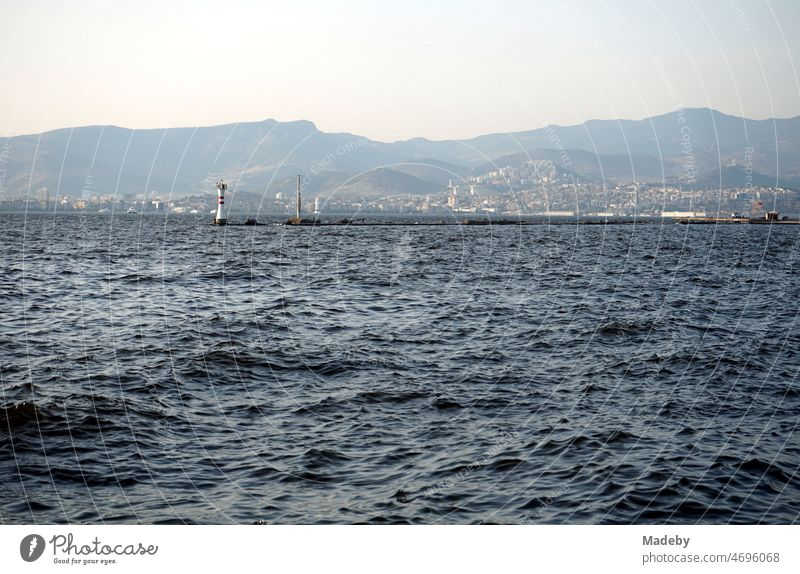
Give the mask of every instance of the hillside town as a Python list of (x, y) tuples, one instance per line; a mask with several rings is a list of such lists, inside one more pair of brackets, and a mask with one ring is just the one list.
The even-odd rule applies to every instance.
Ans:
[[(451, 180), (437, 193), (423, 195), (411, 193), (366, 198), (337, 193), (335, 189), (304, 197), (303, 212), (309, 214), (418, 214), (423, 215), (470, 214), (494, 216), (597, 216), (601, 217), (664, 216), (752, 214), (770, 209), (789, 214), (800, 214), (800, 198), (797, 191), (785, 188), (747, 185), (739, 187), (700, 187), (664, 182), (628, 183), (590, 181), (563, 170), (551, 161), (538, 159), (516, 166), (507, 166), (480, 175)], [(205, 215), (214, 211), (215, 193), (177, 197), (155, 190), (138, 194), (84, 193), (79, 196), (65, 195), (56, 196), (43, 186), (32, 195), (0, 199), (0, 211), (78, 212), (126, 214), (163, 213)], [(273, 214), (289, 214), (295, 211), (295, 199), (292, 194), (249, 191), (235, 188), (229, 195), (229, 208), (232, 215)]]

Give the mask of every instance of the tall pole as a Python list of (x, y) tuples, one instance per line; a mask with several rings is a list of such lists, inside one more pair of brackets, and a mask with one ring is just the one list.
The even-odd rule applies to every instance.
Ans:
[(297, 177), (296, 206), (296, 218), (298, 222), (301, 220), (301, 177), (299, 174)]

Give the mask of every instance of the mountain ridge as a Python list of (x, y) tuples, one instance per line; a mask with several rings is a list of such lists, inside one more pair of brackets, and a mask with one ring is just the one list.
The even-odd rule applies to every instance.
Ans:
[(485, 134), (463, 140), (431, 140), (421, 137), (385, 143), (347, 132), (321, 132), (309, 119), (283, 122), (273, 119), (192, 127), (132, 129), (113, 125), (98, 125), (56, 129), (41, 133), (0, 138), (0, 195), (7, 197), (34, 194), (38, 187), (47, 186), (55, 196), (119, 195), (151, 193), (178, 195), (212, 192), (214, 179), (224, 178), (239, 188), (266, 194), (274, 183), (297, 173), (317, 175), (325, 171), (356, 175), (380, 168), (400, 173), (361, 179), (377, 186), (373, 191), (357, 185), (351, 191), (375, 196), (397, 192), (401, 181), (408, 183), (410, 194), (428, 194), (436, 185), (443, 191), (448, 180), (479, 174), (479, 170), (516, 156), (557, 160), (561, 167), (589, 180), (617, 182), (675, 180), (701, 185), (714, 179), (705, 177), (731, 164), (741, 165), (759, 174), (759, 181), (800, 182), (800, 116), (755, 120), (726, 114), (710, 108), (685, 108), (638, 120), (592, 120), (568, 126), (551, 125), (527, 131)]
[[(115, 128), (133, 131), (151, 131), (213, 128), (265, 123), (286, 124), (309, 124), (317, 130), (315, 122), (307, 119), (285, 120), (278, 120), (274, 118), (265, 118), (260, 120), (245, 120), (237, 122), (227, 122), (198, 126), (147, 127), (141, 128), (135, 128), (114, 124), (89, 124), (77, 126), (67, 126), (48, 129), (40, 132), (29, 132), (4, 136), (0, 136), (0, 140), (5, 139), (43, 135), (55, 132), (89, 128)], [(759, 119), (725, 113), (715, 108), (688, 106), (680, 109), (645, 117), (640, 119), (624, 118), (611, 119), (591, 118), (579, 124), (547, 124), (538, 128), (525, 129), (507, 133), (527, 133), (548, 128), (565, 128), (576, 127), (595, 122), (640, 122), (669, 116), (681, 109), (685, 111), (709, 111), (717, 115), (752, 122), (767, 122), (791, 120), (800, 120), (800, 114), (788, 117), (775, 117)], [(421, 136), (384, 142), (380, 140), (369, 140), (378, 143), (385, 143), (390, 144), (411, 142), (418, 140), (429, 142), (446, 142), (469, 141), (477, 138), (495, 135), (506, 135), (507, 132), (491, 132), (465, 138), (456, 138), (432, 139)], [(324, 132), (331, 134), (349, 134), (349, 132)]]

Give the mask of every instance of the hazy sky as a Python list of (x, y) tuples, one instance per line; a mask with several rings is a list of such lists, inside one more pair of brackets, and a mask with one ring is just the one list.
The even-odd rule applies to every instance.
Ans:
[(729, 0), (607, 1), (460, 1), (404, 0), (400, 2), (116, 1), (0, 1), (0, 135), (32, 133), (60, 127), (106, 123), (132, 127), (171, 127), (262, 120), (311, 119), (322, 131), (347, 131), (385, 141), (421, 136), (440, 139), (536, 128), (550, 123), (571, 124), (594, 118), (642, 118), (685, 106), (717, 108), (723, 112), (757, 118), (800, 116), (800, 34), (800, 1)]

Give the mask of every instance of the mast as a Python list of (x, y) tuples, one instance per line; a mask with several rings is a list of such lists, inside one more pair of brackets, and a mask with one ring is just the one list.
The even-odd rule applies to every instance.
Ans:
[(296, 206), (296, 218), (298, 222), (301, 220), (301, 177), (299, 174), (297, 177)]

